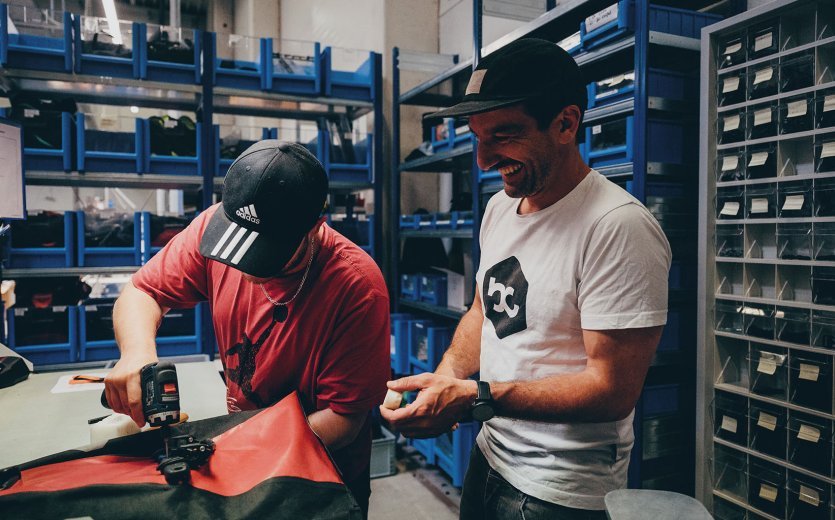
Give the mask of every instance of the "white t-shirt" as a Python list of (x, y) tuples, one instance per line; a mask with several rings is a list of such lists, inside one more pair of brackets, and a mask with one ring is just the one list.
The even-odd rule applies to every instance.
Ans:
[[(516, 213), (521, 199), (512, 199), (502, 191), (491, 197), (485, 212), (480, 233), (481, 257), (477, 280), (485, 316), (481, 337), (480, 378), (486, 381), (535, 380), (559, 374), (581, 372), (587, 361), (581, 329), (600, 330), (658, 326), (666, 323), (668, 274), (672, 251), (657, 221), (639, 201), (593, 169), (568, 195), (547, 208), (525, 216)], [(632, 427), (633, 414), (621, 421), (605, 423), (549, 423), (497, 417), (485, 422), (477, 441), (491, 467), (516, 488), (539, 499), (569, 507), (604, 510), (603, 496), (609, 491), (625, 487), (630, 452), (634, 438)]]

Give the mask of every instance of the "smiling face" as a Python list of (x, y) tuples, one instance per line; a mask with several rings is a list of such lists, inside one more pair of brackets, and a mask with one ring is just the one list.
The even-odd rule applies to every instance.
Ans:
[[(512, 106), (470, 116), (469, 126), (478, 139), (477, 160), (479, 166), (483, 171), (496, 170), (502, 175), (505, 193), (512, 198), (525, 198), (528, 205), (532, 205), (534, 209), (546, 207), (568, 193), (576, 184), (572, 182), (577, 170), (575, 160), (579, 159), (574, 142), (580, 112), (574, 107), (568, 107), (544, 129), (538, 127), (536, 119), (527, 113), (521, 105)], [(568, 113), (574, 108), (578, 117)]]

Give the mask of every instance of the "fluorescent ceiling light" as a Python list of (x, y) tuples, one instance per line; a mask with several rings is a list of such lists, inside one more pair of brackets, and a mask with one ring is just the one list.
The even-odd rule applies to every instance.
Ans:
[(102, 2), (112, 39), (113, 43), (117, 45), (123, 44), (119, 21), (114, 0), (102, 0)]

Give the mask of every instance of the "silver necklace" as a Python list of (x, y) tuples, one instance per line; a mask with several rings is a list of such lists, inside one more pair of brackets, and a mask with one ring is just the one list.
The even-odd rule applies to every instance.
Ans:
[(310, 270), (315, 252), (314, 245), (314, 240), (312, 236), (309, 242), (311, 253), (304, 273), (301, 281), (297, 289), (293, 295), (289, 300), (282, 302), (277, 301), (271, 298), (264, 287), (264, 284), (259, 284), (261, 290), (268, 300), (271, 303), (275, 306), (286, 306), (296, 299), (305, 283)]

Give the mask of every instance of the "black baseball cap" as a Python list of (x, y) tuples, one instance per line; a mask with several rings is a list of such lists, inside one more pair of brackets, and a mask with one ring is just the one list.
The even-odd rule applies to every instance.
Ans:
[(577, 105), (583, 113), (587, 105), (586, 83), (578, 65), (570, 55), (555, 43), (543, 39), (523, 38), (509, 44), (483, 58), (472, 74), (461, 102), (451, 107), (426, 115), (425, 119), (434, 120), (447, 117), (460, 117), (486, 112), (518, 103), (533, 98), (544, 96), (558, 96), (564, 106)]
[(252, 276), (265, 278), (277, 275), (291, 258), (308, 232), (314, 227), (323, 210), (328, 192), (328, 178), (322, 165), (313, 154), (300, 144), (275, 140), (262, 140), (245, 150), (229, 168), (224, 180), (222, 203), (210, 220), (201, 239), (200, 252), (204, 257), (223, 263)]

